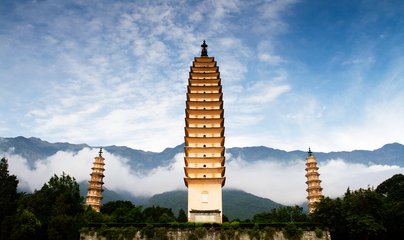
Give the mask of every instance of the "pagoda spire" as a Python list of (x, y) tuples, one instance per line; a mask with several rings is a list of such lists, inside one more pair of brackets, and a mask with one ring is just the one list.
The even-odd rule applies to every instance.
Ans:
[(89, 185), (86, 200), (86, 204), (87, 206), (91, 206), (96, 212), (100, 211), (102, 196), (103, 189), (102, 189), (104, 174), (104, 160), (105, 160), (102, 155), (103, 151), (100, 147), (99, 154), (95, 159), (93, 163), (92, 172), (90, 175), (91, 177), (89, 183)]
[(206, 40), (203, 40), (203, 44), (200, 46), (202, 47), (201, 56), (208, 56), (207, 48), (208, 46), (205, 41)]
[(224, 121), (223, 96), (219, 68), (214, 58), (207, 56), (206, 43), (205, 40), (202, 45), (202, 53), (200, 57), (195, 57), (190, 69), (187, 92), (185, 124), (185, 144), (184, 148), (185, 172), (184, 182), (188, 190), (188, 221), (193, 222), (222, 223), (222, 188), (225, 183), (225, 152)]
[(312, 213), (315, 211), (315, 204), (321, 200), (322, 194), (322, 189), (320, 185), (321, 181), (319, 178), (320, 174), (318, 172), (317, 162), (310, 148), (309, 147), (308, 155), (306, 159), (306, 175), (305, 175), (307, 179), (306, 183), (308, 187), (307, 186), (308, 198), (307, 196), (308, 202), (309, 212)]

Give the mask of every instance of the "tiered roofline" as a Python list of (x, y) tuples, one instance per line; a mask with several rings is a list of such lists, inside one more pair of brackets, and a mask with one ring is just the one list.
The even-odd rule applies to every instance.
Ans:
[(307, 179), (306, 183), (308, 187), (307, 187), (306, 191), (308, 192), (308, 204), (310, 213), (314, 212), (315, 208), (315, 203), (320, 201), (320, 200), (322, 196), (322, 189), (320, 185), (321, 181), (319, 178), (320, 174), (318, 172), (317, 162), (310, 149), (309, 147), (308, 157), (306, 159), (306, 175), (305, 175)]
[(222, 96), (223, 98), (219, 69), (213, 57), (202, 56), (204, 57), (195, 57), (194, 61), (190, 69), (185, 115), (186, 115), (185, 121), (186, 123), (184, 140), (185, 144), (184, 150), (185, 154), (185, 176), (184, 180), (187, 187), (190, 181), (196, 182), (190, 178), (199, 179), (198, 175), (202, 176), (198, 182), (206, 178), (213, 179), (220, 179), (222, 187), (224, 184), (224, 175), (225, 171), (224, 162), (224, 144), (225, 140), (224, 133), (224, 114)]
[(104, 175), (104, 160), (105, 160), (102, 156), (102, 148), (100, 148), (99, 156), (95, 157), (95, 159), (93, 163), (92, 172), (90, 175), (91, 177), (89, 183), (87, 195), (86, 200), (86, 205), (91, 206), (95, 211), (99, 212), (100, 210), (103, 190), (102, 187), (104, 183), (103, 181)]
[(184, 160), (185, 164), (184, 171), (185, 175), (184, 182), (188, 189), (188, 214), (189, 221), (196, 222), (221, 222), (222, 200), (222, 194), (221, 189), (225, 183), (225, 169), (224, 165), (225, 161), (225, 150), (223, 96), (219, 68), (214, 58), (207, 55), (207, 46), (204, 40), (202, 47), (201, 57), (195, 57), (190, 70), (188, 82), (185, 116)]

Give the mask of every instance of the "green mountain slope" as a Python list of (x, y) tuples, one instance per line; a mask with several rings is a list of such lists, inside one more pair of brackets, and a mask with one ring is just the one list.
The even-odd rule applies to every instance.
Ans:
[(256, 214), (262, 212), (270, 211), (271, 209), (276, 208), (282, 206), (282, 205), (271, 200), (266, 198), (256, 196), (252, 194), (239, 190), (223, 190), (223, 212), (229, 219), (233, 219), (238, 218), (242, 220), (245, 219), (250, 219)]
[[(104, 186), (103, 189), (104, 190), (102, 194), (103, 198), (102, 200), (102, 204), (104, 204), (111, 201), (119, 201), (117, 200), (129, 201), (133, 202), (136, 205), (144, 205), (148, 203), (148, 198), (144, 197), (133, 197), (130, 193), (126, 192), (117, 192), (110, 190)], [(85, 198), (87, 194), (88, 184), (88, 182), (84, 182), (84, 181), (79, 183), (80, 189), (80, 195)]]
[[(251, 219), (255, 214), (260, 212), (269, 211), (282, 205), (271, 200), (266, 198), (259, 197), (249, 193), (240, 190), (226, 189), (223, 192), (223, 212), (230, 220), (238, 218), (242, 220), (245, 219)], [(177, 190), (163, 193), (155, 195), (149, 199), (147, 206), (157, 205), (163, 207), (171, 208), (176, 216), (181, 208), (187, 211), (187, 191), (183, 190)]]

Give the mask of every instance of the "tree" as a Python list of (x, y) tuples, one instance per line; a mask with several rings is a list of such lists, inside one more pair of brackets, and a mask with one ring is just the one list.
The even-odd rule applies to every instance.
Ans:
[(17, 189), (18, 181), (16, 175), (10, 175), (8, 169), (8, 163), (7, 159), (3, 157), (0, 161), (0, 231), (0, 239), (8, 239), (9, 235), (12, 225), (12, 220), (13, 220), (12, 216), (15, 215), (17, 208), (17, 202), (18, 198)]
[(22, 202), (20, 207), (25, 208), (32, 212), (37, 217), (41, 223), (41, 227), (38, 231), (38, 239), (77, 239), (79, 236), (80, 223), (82, 223), (82, 215), (84, 211), (83, 203), (83, 199), (80, 195), (79, 186), (75, 179), (64, 173), (60, 176), (54, 175), (39, 191), (35, 191), (34, 193), (23, 198)]
[[(168, 222), (170, 222), (175, 221), (175, 217), (171, 209), (157, 206), (154, 206), (144, 209), (143, 214), (146, 217), (145, 222), (150, 223), (157, 223), (161, 221)], [(164, 217), (161, 216), (164, 215)]]
[(402, 174), (397, 174), (379, 184), (375, 191), (380, 194), (381, 194), (387, 198), (387, 200), (392, 201), (403, 201), (404, 199), (404, 175)]
[(348, 239), (347, 234), (347, 230), (344, 211), (343, 208), (343, 201), (339, 198), (333, 199), (326, 197), (321, 199), (320, 203), (317, 203), (315, 211), (313, 214), (313, 221), (321, 224), (329, 228), (333, 239)]
[[(125, 201), (120, 200), (116, 201), (112, 201), (105, 204), (101, 206), (100, 212), (104, 214), (107, 214), (112, 215), (114, 212), (123, 210), (124, 211), (129, 211), (135, 206), (132, 202), (128, 201)], [(119, 209), (121, 210), (118, 210)]]
[(161, 223), (167, 223), (174, 222), (175, 220), (174, 216), (170, 216), (169, 214), (165, 213), (164, 213), (159, 217), (158, 222)]
[(256, 214), (253, 218), (254, 222), (268, 223), (275, 222), (304, 222), (308, 221), (308, 219), (307, 215), (303, 212), (303, 208), (296, 205), (296, 206), (292, 207), (290, 206), (275, 208), (270, 211), (272, 212), (267, 212)]
[(380, 194), (381, 194), (385, 201), (386, 206), (384, 214), (385, 222), (385, 226), (387, 230), (387, 239), (404, 239), (404, 221), (403, 223), (404, 215), (404, 174), (397, 174), (383, 182), (377, 187), (375, 191)]
[(80, 195), (79, 185), (74, 178), (67, 175), (63, 172), (63, 174), (59, 177), (55, 175), (41, 188), (40, 193), (48, 195), (47, 200), (51, 203), (53, 215), (61, 215), (65, 214), (69, 216), (73, 216), (83, 212), (83, 199)]
[(116, 223), (142, 222), (143, 218), (142, 212), (141, 211), (141, 207), (136, 207), (132, 202), (119, 200), (120, 201), (113, 201), (109, 202), (104, 205), (100, 208), (101, 213), (106, 214), (110, 216), (112, 221)]
[(136, 206), (132, 208), (128, 214), (130, 221), (131, 222), (136, 223), (140, 223), (144, 222), (144, 216), (142, 212), (142, 206), (138, 206), (137, 208)]
[(360, 189), (349, 194), (345, 194), (343, 203), (343, 207), (345, 215), (346, 224), (349, 234), (352, 239), (381, 239), (383, 235), (386, 230), (383, 223), (383, 213), (385, 209), (385, 205), (383, 200), (379, 194), (371, 189)]
[(84, 211), (83, 216), (83, 222), (84, 220), (85, 224), (92, 223), (100, 223), (104, 222), (104, 219), (102, 214), (98, 212), (95, 211), (91, 206), (87, 206)]
[(180, 209), (179, 212), (178, 218), (178, 222), (187, 222), (188, 220), (187, 216), (184, 210), (182, 209)]
[(314, 221), (330, 228), (331, 235), (333, 240), (344, 239), (404, 239), (404, 224), (402, 220), (404, 217), (404, 176), (401, 174), (397, 174), (380, 184), (375, 190), (370, 188), (351, 191), (348, 189), (343, 198), (331, 199), (327, 197), (322, 199), (316, 206), (316, 210), (313, 214)]
[(41, 226), (41, 222), (37, 218), (34, 213), (26, 209), (22, 209), (24, 210), (19, 210), (18, 214), (17, 214), (14, 226), (11, 234), (10, 239), (16, 239), (14, 240), (23, 239), (36, 239), (38, 238), (37, 233), (39, 230)]

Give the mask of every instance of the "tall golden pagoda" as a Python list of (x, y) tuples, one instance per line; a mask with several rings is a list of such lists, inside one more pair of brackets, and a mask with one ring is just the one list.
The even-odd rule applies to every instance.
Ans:
[(184, 149), (185, 155), (185, 179), (184, 177), (185, 184), (188, 188), (188, 221), (193, 222), (203, 222), (222, 223), (222, 188), (225, 183), (225, 169), (224, 165), (225, 161), (224, 132), (224, 116), (221, 81), (219, 70), (214, 57), (208, 57), (207, 49), (208, 45), (203, 40), (201, 56), (195, 58), (190, 69), (186, 106), (185, 131), (185, 145)]
[(100, 211), (102, 196), (103, 189), (102, 189), (104, 173), (103, 175), (104, 170), (104, 160), (105, 160), (102, 156), (102, 148), (100, 148), (99, 155), (100, 156), (96, 157), (93, 163), (92, 172), (90, 175), (91, 177), (89, 184), (86, 200), (86, 205), (91, 206), (96, 212)]
[(313, 154), (310, 148), (309, 147), (308, 157), (307, 155), (306, 162), (306, 175), (305, 175), (307, 179), (306, 183), (308, 187), (306, 191), (308, 192), (308, 198), (307, 196), (308, 201), (309, 213), (313, 213), (315, 209), (315, 203), (320, 201), (320, 200), (322, 196), (322, 189), (320, 185), (321, 181), (319, 178), (320, 174), (318, 173), (318, 169), (316, 159), (313, 155)]

